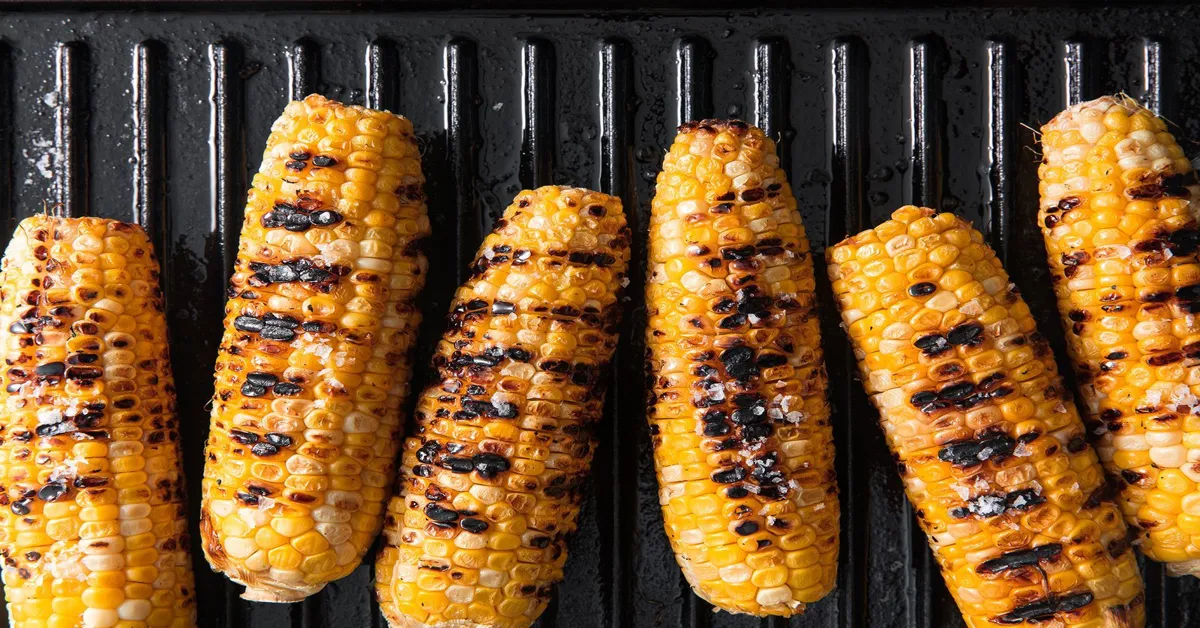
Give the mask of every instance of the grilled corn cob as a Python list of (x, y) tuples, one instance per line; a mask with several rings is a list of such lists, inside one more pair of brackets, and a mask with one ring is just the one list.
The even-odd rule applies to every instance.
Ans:
[(399, 409), (407, 392), (410, 369), (407, 355), (420, 319), (412, 301), (424, 283), (426, 260), (416, 246), (430, 232), (422, 190), (423, 177), (410, 122), (400, 116), (337, 103), (314, 95), (289, 105), (274, 125), (248, 200), (236, 268), (232, 278), (219, 357), (204, 480), (201, 525), (204, 551), (212, 567), (247, 587), (243, 598), (262, 601), (296, 601), (353, 571), (380, 529), (398, 443)]
[(1191, 165), (1162, 120), (1127, 97), (1105, 97), (1068, 108), (1042, 128), (1043, 162), (1039, 168), (1041, 199), (1039, 216), (1061, 314), (1086, 413), (1099, 437), (1097, 449), (1108, 470), (1122, 487), (1121, 502), (1128, 525), (1140, 531), (1139, 546), (1148, 557), (1165, 563), (1172, 575), (1200, 574), (1200, 393), (1200, 274), (1197, 252), (1200, 235), (1185, 178), (1196, 178)]
[(827, 250), (829, 276), (863, 376), (921, 525), (926, 532), (949, 589), (970, 626), (1142, 626), (1145, 616), (1143, 585), (1118, 507), (1109, 500), (1103, 469), (1085, 438), (1085, 429), (1058, 374), (1054, 359), (1028, 308), (980, 233), (956, 216), (905, 206), (880, 226), (852, 237)]
[(727, 611), (790, 617), (830, 592), (836, 579), (839, 511), (833, 466), (834, 450), (815, 303), (813, 266), (806, 234), (772, 141), (760, 130), (739, 121), (707, 120), (683, 125), (666, 155), (653, 202), (647, 288), (649, 378), (653, 385), (649, 416), (666, 530), (686, 578), (700, 597)]
[(174, 396), (157, 262), (147, 235), (137, 226), (95, 218), (70, 219), (39, 215), (22, 221), (8, 245), (0, 278), (0, 334), (5, 348), (4, 409), (0, 430), (0, 553), (4, 556), (3, 579), (10, 623), (15, 628), (194, 626), (195, 609)]
[(520, 193), (483, 244), (470, 268), (471, 276), (454, 297), (448, 327), (432, 361), (439, 377), (418, 399), (415, 434), (404, 442), (399, 494), (389, 502), (385, 528), (386, 546), (377, 558), (377, 592), (385, 617), (396, 627), (430, 626), (527, 627), (544, 611), (567, 557), (564, 537), (575, 530), (582, 491), (595, 445), (594, 426), (601, 414), (611, 355), (617, 345), (618, 295), (629, 258), (629, 233), (619, 199), (584, 189), (546, 187)]

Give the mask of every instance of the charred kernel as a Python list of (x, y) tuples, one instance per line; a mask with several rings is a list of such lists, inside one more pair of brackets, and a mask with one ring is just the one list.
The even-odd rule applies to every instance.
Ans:
[(474, 468), (482, 477), (489, 478), (493, 477), (498, 474), (509, 470), (510, 464), (508, 460), (502, 456), (490, 453), (483, 453), (474, 455), (472, 459)]
[(477, 518), (465, 518), (460, 523), (460, 527), (464, 530), (471, 533), (480, 534), (487, 530), (490, 526), (487, 522)]
[(424, 512), (431, 520), (442, 523), (451, 523), (459, 519), (459, 513), (453, 510), (441, 506), (435, 503), (425, 505)]
[(330, 167), (335, 165), (338, 163), (336, 159), (332, 157), (324, 155), (318, 155), (312, 158), (312, 165), (320, 167)]
[(703, 427), (703, 434), (708, 437), (716, 437), (725, 435), (729, 433), (730, 428), (727, 424), (721, 423), (706, 423)]
[(66, 365), (62, 362), (54, 362), (38, 365), (35, 369), (35, 374), (42, 377), (62, 375), (66, 369)]
[(67, 488), (65, 484), (51, 482), (45, 485), (38, 490), (37, 497), (43, 501), (52, 502), (58, 500), (61, 496), (67, 492)]
[(982, 574), (993, 574), (1038, 564), (1041, 560), (1049, 560), (1061, 554), (1063, 548), (1061, 544), (1051, 543), (1024, 550), (1019, 550), (1008, 552), (997, 558), (984, 561), (977, 566), (976, 572)]
[(726, 496), (731, 499), (741, 499), (746, 497), (749, 495), (749, 491), (745, 487), (739, 486), (731, 487), (726, 490)]
[(266, 457), (276, 455), (279, 451), (279, 447), (270, 443), (264, 442), (259, 442), (252, 447), (251, 451), (255, 456)]
[(278, 378), (274, 375), (269, 373), (256, 371), (249, 373), (246, 377), (246, 382), (254, 385), (258, 387), (268, 387), (272, 386), (278, 382)]
[(20, 321), (15, 321), (10, 325), (9, 332), (13, 334), (24, 334), (31, 333), (32, 330), (24, 323)]
[(304, 389), (300, 386), (290, 382), (279, 382), (272, 387), (272, 391), (277, 395), (283, 396), (287, 396), (299, 394)]
[(285, 217), (282, 226), (289, 231), (298, 232), (302, 232), (308, 230), (311, 226), (309, 216), (305, 214), (292, 214)]
[(241, 394), (247, 397), (260, 397), (266, 394), (266, 387), (258, 386), (248, 381), (242, 385), (240, 390)]
[(939, 396), (944, 399), (953, 400), (958, 400), (966, 398), (975, 391), (975, 386), (970, 382), (963, 382), (942, 388), (939, 392)]
[(718, 423), (726, 421), (728, 417), (727, 417), (726, 413), (718, 409), (708, 409), (702, 419), (703, 422), (714, 423)]
[(735, 531), (738, 535), (745, 536), (753, 534), (759, 530), (759, 527), (757, 523), (753, 521), (745, 521), (735, 526)]
[(746, 425), (742, 427), (741, 432), (742, 438), (747, 441), (755, 441), (764, 439), (770, 436), (773, 431), (771, 425), (764, 423), (757, 423), (759, 424)]
[(935, 355), (943, 352), (949, 349), (951, 345), (946, 338), (940, 335), (933, 334), (919, 337), (914, 343), (915, 346), (930, 355)]
[(289, 156), (292, 160), (299, 161), (308, 161), (311, 157), (310, 153), (303, 151), (296, 151), (289, 154)]
[(343, 220), (343, 216), (339, 212), (331, 210), (323, 210), (313, 213), (309, 218), (311, 224), (318, 226), (330, 226), (339, 223)]
[(919, 391), (913, 394), (910, 399), (910, 403), (915, 406), (921, 406), (936, 401), (938, 397), (937, 393), (930, 391)]
[(262, 329), (264, 324), (262, 320), (249, 316), (242, 315), (235, 318), (234, 323), (235, 329), (242, 331), (254, 333), (260, 332)]
[(909, 287), (908, 291), (911, 296), (916, 297), (920, 297), (929, 295), (935, 292), (937, 288), (935, 284), (928, 282), (920, 282)]
[(1200, 299), (1200, 284), (1180, 287), (1175, 290), (1175, 296), (1178, 298), (1189, 301)]
[(254, 433), (236, 429), (230, 429), (230, 437), (237, 442), (246, 445), (253, 445), (260, 441), (259, 435)]
[(268, 442), (279, 447), (285, 447), (289, 446), (293, 443), (293, 439), (285, 434), (275, 433), (269, 433), (265, 436)]
[(754, 256), (756, 249), (755, 245), (747, 245), (739, 247), (728, 247), (721, 249), (721, 255), (724, 260), (742, 260)]
[(263, 321), (265, 325), (276, 326), (280, 326), (291, 329), (295, 329), (300, 323), (298, 320), (290, 316), (268, 312), (270, 313), (264, 314)]
[(300, 281), (308, 283), (321, 283), (327, 281), (333, 277), (333, 274), (325, 270), (317, 268), (310, 268), (304, 270), (299, 273), (299, 277)]
[(746, 470), (742, 467), (735, 467), (713, 473), (711, 479), (715, 482), (721, 484), (731, 484), (745, 479), (746, 475)]
[(747, 319), (746, 314), (738, 313), (722, 318), (718, 323), (718, 327), (725, 329), (731, 329), (739, 327), (747, 323)]
[(758, 407), (753, 409), (739, 409), (734, 411), (732, 415), (732, 421), (737, 424), (742, 425), (751, 425), (764, 422), (768, 419), (763, 411)]
[(757, 363), (758, 368), (771, 368), (787, 364), (788, 360), (787, 356), (779, 353), (764, 353), (758, 356)]
[(512, 303), (504, 301), (495, 301), (492, 305), (491, 310), (493, 315), (506, 315), (514, 313), (515, 309), (515, 305)]
[(301, 171), (308, 165), (301, 161), (289, 161), (285, 163), (285, 167), (290, 170), (297, 171)]
[(262, 338), (270, 340), (283, 341), (290, 341), (294, 339), (296, 334), (294, 330), (284, 327), (272, 325), (263, 326), (260, 333)]
[(266, 275), (268, 283), (283, 283), (296, 281), (299, 277), (299, 272), (291, 266), (285, 264), (268, 266), (268, 268), (260, 272)]
[(10, 506), (10, 510), (15, 514), (21, 516), (30, 514), (29, 499), (20, 499), (22, 500), (14, 501)]
[(946, 335), (946, 340), (953, 345), (970, 345), (978, 343), (983, 330), (981, 325), (974, 323), (969, 323), (954, 327)]
[(474, 468), (474, 464), (470, 458), (447, 456), (442, 459), (439, 465), (455, 473), (470, 473)]
[(240, 491), (235, 493), (235, 498), (242, 503), (249, 506), (254, 506), (259, 504), (260, 500), (259, 496), (254, 494)]

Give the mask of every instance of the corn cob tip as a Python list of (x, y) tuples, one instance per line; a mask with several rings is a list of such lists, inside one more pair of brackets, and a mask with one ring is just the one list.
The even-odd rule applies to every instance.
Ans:
[(872, 241), (876, 239), (878, 231), (886, 225), (898, 223), (902, 225), (907, 225), (921, 218), (933, 217), (938, 214), (937, 210), (931, 208), (908, 205), (896, 209), (891, 215), (889, 220), (872, 229), (867, 229), (848, 236), (836, 244), (827, 248), (825, 254), (827, 263), (833, 263), (838, 252), (843, 251), (865, 241)]
[(757, 127), (738, 119), (704, 119), (686, 122), (678, 127), (678, 133), (716, 134), (722, 132), (731, 132), (739, 136), (746, 134)]
[(1081, 118), (1091, 116), (1090, 112), (1098, 112), (1102, 115), (1114, 107), (1119, 107), (1125, 110), (1128, 115), (1145, 108), (1137, 100), (1123, 93), (1107, 95), (1088, 101), (1078, 103), (1063, 110), (1041, 127), (1043, 133), (1050, 130), (1060, 130), (1077, 125)]
[(247, 586), (240, 597), (244, 600), (253, 602), (274, 603), (288, 603), (299, 602), (309, 596), (317, 593), (323, 589), (325, 585), (316, 586), (301, 590), (264, 586)]

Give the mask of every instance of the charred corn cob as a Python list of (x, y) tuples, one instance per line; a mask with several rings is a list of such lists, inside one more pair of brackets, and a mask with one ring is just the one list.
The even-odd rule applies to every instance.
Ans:
[(409, 120), (393, 114), (338, 104), (315, 95), (289, 105), (274, 125), (248, 200), (236, 268), (232, 278), (219, 357), (203, 488), (201, 527), (204, 551), (212, 567), (247, 587), (243, 598), (262, 601), (297, 601), (354, 570), (380, 529), (398, 443), (399, 409), (407, 392), (410, 368), (407, 355), (420, 319), (412, 301), (424, 283), (426, 261), (417, 244), (429, 233), (418, 150)]
[(1187, 183), (1194, 182), (1196, 173), (1162, 120), (1127, 97), (1105, 97), (1068, 108), (1042, 128), (1043, 161), (1039, 169), (1041, 198), (1039, 216), (1060, 311), (1086, 412), (1098, 437), (1097, 450), (1120, 489), (1126, 523), (1139, 531), (1139, 546), (1148, 557), (1163, 562), (1173, 575), (1200, 574), (1200, 402), (1200, 278), (1197, 248), (1200, 238)]
[(95, 218), (69, 219), (40, 215), (22, 221), (8, 246), (0, 275), (0, 332), (5, 350), (4, 409), (0, 424), (0, 553), (4, 556), (3, 579), (10, 623), (15, 628), (181, 627), (195, 625), (195, 609), (174, 396), (157, 262), (147, 235), (136, 225)]
[(773, 142), (760, 130), (739, 121), (707, 120), (683, 125), (664, 161), (652, 207), (647, 289), (649, 378), (653, 386), (649, 416), (665, 526), (678, 562), (696, 593), (724, 611), (790, 617), (833, 589), (837, 568), (839, 511), (833, 466), (834, 454), (824, 368), (815, 305), (813, 265), (808, 240)]
[(1053, 357), (1026, 305), (981, 234), (956, 216), (905, 206), (880, 226), (854, 236), (827, 250), (829, 276), (869, 394), (880, 413), (881, 426), (899, 465), (908, 496), (928, 537), (949, 588), (969, 626), (1142, 626), (1145, 616), (1143, 585), (1118, 507), (1109, 500), (1105, 477), (1074, 406), (1058, 374)]
[(396, 627), (431, 626), (526, 628), (544, 611), (567, 557), (564, 537), (575, 530), (582, 491), (595, 445), (594, 426), (601, 414), (610, 358), (617, 344), (618, 296), (629, 258), (629, 235), (620, 199), (583, 189), (545, 187), (520, 193), (484, 242), (470, 268), (471, 276), (454, 297), (447, 330), (432, 361), (439, 377), (418, 399), (415, 434), (404, 442), (399, 493), (389, 504), (385, 528), (386, 544), (376, 563), (377, 592), (385, 617)]

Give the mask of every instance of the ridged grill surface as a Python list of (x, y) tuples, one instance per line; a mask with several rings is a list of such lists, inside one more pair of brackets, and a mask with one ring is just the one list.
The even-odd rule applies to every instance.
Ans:
[[(929, 205), (974, 221), (1000, 255), (1066, 366), (1039, 228), (1035, 129), (1068, 104), (1122, 90), (1179, 126), (1173, 130), (1191, 157), (1200, 132), (1200, 78), (1185, 69), (1200, 47), (1188, 34), (1200, 25), (1200, 9), (1192, 7), (1093, 9), (792, 9), (704, 8), (628, 14), (439, 9), (434, 13), (413, 5), (297, 5), (286, 16), (274, 5), (171, 4), (161, 13), (53, 3), (0, 11), (0, 232), (52, 204), (69, 214), (136, 220), (148, 229), (162, 261), (192, 522), (197, 522), (212, 368), (221, 335), (225, 286), (234, 261), (245, 196), (272, 122), (289, 99), (316, 91), (332, 98), (397, 111), (412, 120), (420, 141), (432, 229), (428, 286), (420, 300), (425, 319), (415, 365), (427, 364), (453, 294), (484, 235), (518, 190), (550, 183), (587, 186), (622, 198), (634, 236), (627, 309), (588, 495), (558, 593), (540, 622), (545, 627), (759, 628), (869, 626), (914, 628), (963, 625), (913, 518), (840, 329), (824, 272), (817, 272), (842, 503), (841, 558), (835, 592), (790, 622), (717, 614), (691, 594), (673, 558), (662, 524), (645, 418), (643, 281), (649, 204), (661, 158), (681, 121), (715, 116), (744, 118), (776, 139), (817, 259), (843, 236), (878, 223), (903, 203)], [(262, 627), (385, 626), (372, 597), (372, 561), (299, 605), (249, 604), (236, 597), (241, 589), (208, 570), (194, 543), (200, 625)], [(1170, 627), (1200, 623), (1200, 581), (1165, 578), (1160, 566), (1146, 568), (1149, 624)], [(417, 367), (413, 387), (419, 391), (431, 370)]]

